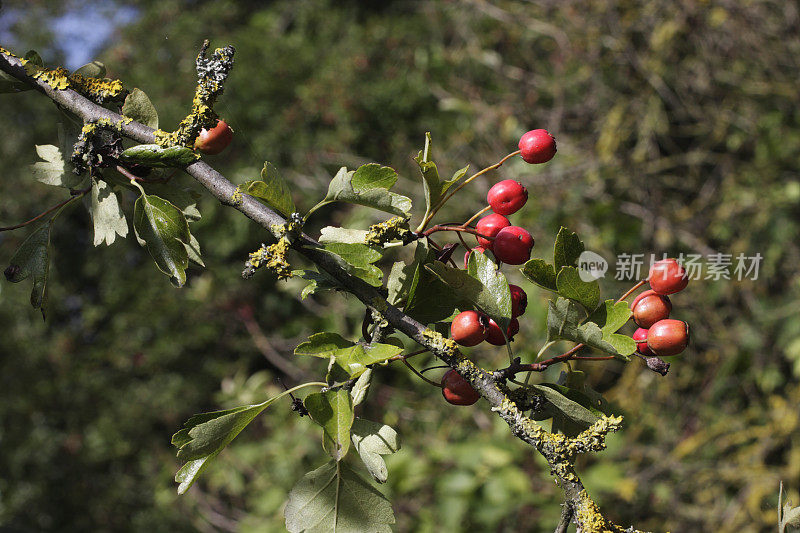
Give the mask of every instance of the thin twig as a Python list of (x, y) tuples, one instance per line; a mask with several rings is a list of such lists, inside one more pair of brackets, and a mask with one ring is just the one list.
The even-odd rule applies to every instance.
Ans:
[(26, 226), (37, 221), (56, 210), (66, 205), (77, 198), (81, 197), (90, 191), (91, 191), (91, 186), (79, 191), (71, 192), (71, 197), (50, 208), (31, 219), (25, 222), (16, 225), (5, 227), (0, 227), (0, 232), (15, 230)]
[(401, 361), (415, 374), (424, 381), (434, 386), (439, 388), (443, 388), (442, 383), (437, 383), (427, 378), (421, 373), (414, 368), (404, 357)]

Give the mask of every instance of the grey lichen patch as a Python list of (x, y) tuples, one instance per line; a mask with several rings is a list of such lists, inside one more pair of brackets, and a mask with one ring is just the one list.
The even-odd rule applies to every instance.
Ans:
[[(121, 123), (116, 123), (108, 119), (103, 118), (86, 122), (82, 128), (76, 142), (73, 147), (73, 151), (70, 160), (74, 167), (73, 171), (77, 174), (82, 174), (91, 166), (97, 166), (103, 164), (103, 159), (102, 155), (98, 154), (94, 141), (100, 132), (104, 130), (116, 133), (121, 133)], [(107, 151), (111, 146), (116, 144), (116, 150), (119, 151), (121, 146), (117, 137), (116, 141), (107, 132), (105, 136), (110, 138), (100, 141), (101, 146), (105, 142)]]
[(441, 358), (446, 362), (450, 363), (454, 362), (457, 358), (463, 358), (458, 349), (457, 343), (451, 339), (446, 338), (434, 330), (427, 328), (422, 333), (422, 337), (426, 342), (421, 343), (429, 348), (433, 353)]
[(203, 128), (210, 129), (216, 125), (218, 118), (212, 107), (223, 92), (225, 81), (233, 65), (235, 49), (231, 46), (216, 49), (209, 58), (205, 56), (210, 42), (205, 41), (196, 60), (196, 68), (198, 75), (198, 81), (193, 99), (191, 112), (181, 121), (177, 129), (173, 132), (166, 132), (159, 130), (156, 134), (156, 143), (163, 147), (172, 146), (185, 146), (192, 147), (197, 137)]
[(292, 277), (292, 271), (290, 265), (286, 259), (286, 255), (291, 245), (290, 241), (283, 236), (277, 243), (269, 245), (263, 244), (257, 251), (250, 253), (241, 277), (247, 279), (253, 276), (258, 269), (265, 268), (275, 273), (279, 280), (286, 279)]
[(381, 246), (386, 243), (399, 240), (405, 243), (410, 241), (414, 236), (409, 227), (409, 222), (408, 218), (396, 216), (384, 222), (370, 226), (365, 237), (365, 244), (373, 246)]

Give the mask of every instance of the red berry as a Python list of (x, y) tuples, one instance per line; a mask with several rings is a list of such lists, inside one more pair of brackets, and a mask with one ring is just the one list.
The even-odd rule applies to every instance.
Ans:
[(658, 321), (668, 318), (672, 309), (672, 305), (668, 296), (661, 295), (652, 290), (646, 290), (635, 298), (631, 305), (634, 320), (637, 325), (645, 329), (649, 328)]
[[(492, 214), (480, 219), (476, 225), (476, 229), (479, 234), (489, 237), (495, 237), (500, 230), (511, 225), (509, 221), (505, 216), (498, 214)], [(493, 241), (481, 237), (477, 237), (479, 245), (489, 250), (493, 250)]]
[(530, 259), (531, 251), (534, 245), (534, 239), (525, 229), (515, 226), (509, 226), (502, 229), (496, 234), (492, 249), (497, 260), (512, 265), (519, 265), (524, 263)]
[(528, 198), (528, 191), (520, 182), (509, 179), (500, 182), (491, 187), (487, 195), (487, 202), (495, 213), (502, 215), (509, 215), (514, 213), (524, 206)]
[(524, 314), (527, 306), (527, 296), (524, 290), (520, 287), (510, 283), (509, 288), (511, 294), (512, 306), (512, 318), (518, 317)]
[(233, 137), (233, 132), (226, 122), (219, 120), (214, 128), (207, 130), (203, 127), (195, 142), (195, 148), (205, 154), (212, 155), (220, 154), (230, 143)]
[(552, 159), (556, 152), (556, 143), (554, 137), (546, 130), (542, 129), (530, 130), (522, 136), (518, 145), (522, 156), (525, 161), (532, 164), (539, 163), (544, 163)]
[(648, 348), (647, 342), (648, 330), (644, 328), (638, 328), (632, 336), (633, 340), (637, 342), (637, 352), (645, 356), (652, 356), (653, 352)]
[(688, 346), (689, 340), (689, 329), (688, 324), (682, 321), (673, 319), (664, 319), (654, 324), (648, 331), (647, 340), (647, 344), (650, 350), (657, 356), (670, 356), (679, 354)]
[(688, 275), (685, 269), (673, 258), (661, 260), (653, 264), (650, 270), (648, 280), (652, 289), (657, 293), (663, 295), (673, 294), (682, 290), (686, 287), (689, 281)]
[[(500, 326), (494, 321), (490, 319), (489, 322), (488, 333), (485, 340), (489, 343), (496, 346), (502, 346), (506, 344), (506, 340), (503, 336)], [(514, 335), (519, 332), (519, 322), (516, 318), (512, 318), (506, 331), (506, 334), (509, 340), (513, 340)]]
[(454, 370), (450, 368), (443, 376), (441, 382), (443, 387), (442, 392), (444, 397), (447, 402), (456, 405), (471, 405), (477, 402), (480, 397), (479, 393), (459, 374)]
[(469, 347), (477, 345), (486, 339), (488, 325), (489, 325), (487, 317), (474, 311), (465, 311), (457, 315), (451, 324), (451, 338), (461, 345)]
[(483, 254), (486, 250), (487, 249), (482, 246), (478, 246), (476, 247), (466, 251), (464, 258), (464, 269), (468, 268), (468, 263), (470, 255), (474, 252)]

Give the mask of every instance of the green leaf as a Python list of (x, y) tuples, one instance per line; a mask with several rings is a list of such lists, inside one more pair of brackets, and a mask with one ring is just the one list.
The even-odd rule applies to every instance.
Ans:
[(197, 161), (197, 156), (190, 148), (183, 146), (173, 146), (164, 148), (156, 144), (140, 144), (127, 149), (120, 154), (120, 158), (123, 162), (140, 164), (152, 167), (177, 167), (181, 168), (191, 164)]
[(367, 394), (371, 383), (372, 369), (368, 368), (357, 380), (351, 391), (351, 395), (354, 408), (364, 401)]
[(384, 362), (402, 352), (403, 348), (392, 344), (378, 343), (366, 344), (354, 343), (345, 339), (336, 333), (328, 332), (312, 334), (307, 341), (298, 345), (295, 351), (295, 355), (304, 355), (330, 359), (351, 378), (358, 377), (366, 371), (368, 365)]
[(434, 255), (430, 250), (426, 242), (418, 242), (415, 252), (415, 266), (414, 275), (408, 290), (407, 302), (404, 308), (405, 313), (422, 323), (426, 324), (447, 318), (452, 315), (459, 300), (453, 292), (452, 288), (442, 281), (436, 274), (425, 268), (426, 264), (435, 262)]
[(600, 292), (599, 283), (596, 279), (590, 282), (586, 282), (581, 279), (577, 268), (570, 266), (563, 266), (559, 272), (556, 279), (556, 284), (559, 295), (576, 301), (585, 307), (588, 311), (592, 311), (597, 307), (600, 297)]
[(570, 420), (584, 426), (584, 429), (594, 423), (598, 419), (598, 415), (572, 399), (565, 396), (563, 392), (569, 392), (565, 387), (560, 387), (556, 385), (530, 385), (530, 387), (540, 393), (555, 409), (559, 413)]
[(193, 234), (190, 234), (190, 242), (184, 244), (188, 255), (188, 259), (193, 262), (202, 267), (206, 267), (202, 259), (200, 246), (199, 242)]
[(530, 281), (550, 291), (557, 291), (556, 278), (556, 273), (552, 265), (541, 259), (531, 259), (525, 263), (521, 270), (522, 274)]
[(388, 475), (386, 464), (381, 456), (394, 453), (400, 449), (400, 445), (396, 431), (388, 425), (357, 418), (352, 427), (352, 439), (353, 445), (367, 469), (375, 480), (380, 483), (385, 483)]
[(450, 187), (465, 175), (469, 167), (469, 165), (457, 171), (450, 180), (441, 181), (437, 166), (432, 160), (432, 153), (431, 146), (432, 142), (430, 132), (426, 132), (426, 138), (425, 149), (419, 152), (418, 156), (414, 159), (417, 163), (420, 169), (422, 175), (424, 192), (426, 204), (426, 217), (432, 207), (436, 205)]
[[(324, 200), (312, 209), (309, 214), (321, 206), (337, 201), (346, 202), (369, 207), (401, 216), (409, 217), (412, 206), (411, 200), (407, 197), (390, 192), (383, 187), (364, 189), (368, 184), (365, 177), (361, 177), (360, 189), (356, 190), (352, 182), (354, 172), (342, 167), (330, 183), (328, 192)], [(384, 176), (379, 183), (386, 183), (386, 177)]]
[(69, 189), (74, 188), (84, 180), (84, 177), (75, 174), (68, 169), (64, 161), (61, 150), (57, 147), (53, 145), (36, 145), (36, 151), (38, 155), (42, 160), (30, 166), (35, 178), (39, 181), (48, 185), (64, 187)]
[(134, 88), (127, 96), (123, 105), (122, 110), (123, 115), (132, 119), (153, 129), (157, 129), (159, 124), (159, 120), (157, 111), (147, 95), (138, 88)]
[(320, 272), (312, 270), (296, 270), (292, 272), (292, 276), (302, 278), (311, 282), (301, 291), (301, 298), (304, 299), (320, 290), (336, 290), (343, 289), (341, 284), (325, 272)]
[(26, 238), (11, 258), (9, 266), (5, 271), (6, 279), (11, 282), (18, 283), (32, 276), (33, 284), (30, 301), (33, 308), (41, 310), (43, 318), (45, 318), (45, 309), (47, 298), (47, 284), (49, 269), (49, 251), (51, 222), (47, 222)]
[(33, 87), (25, 83), (20, 81), (3, 71), (0, 71), (0, 94), (21, 92), (33, 89)]
[(39, 54), (34, 50), (29, 50), (24, 56), (25, 60), (37, 66), (42, 67), (44, 66), (43, 60)]
[(332, 461), (327, 464), (305, 475), (291, 490), (285, 509), (286, 527), (290, 533), (298, 533), (302, 532), (319, 533), (334, 531), (338, 533), (392, 533), (390, 525), (396, 523), (390, 504), (383, 495), (343, 463)]
[(114, 244), (117, 235), (125, 238), (129, 232), (126, 218), (119, 204), (117, 195), (104, 180), (93, 180), (92, 187), (90, 212), (94, 228), (94, 246), (98, 246), (104, 242), (108, 245)]
[(482, 309), (505, 330), (508, 326), (511, 319), (512, 309), (512, 301), (508, 281), (493, 261), (483, 254), (474, 253), (469, 256), (469, 271), (472, 276), (475, 271), (474, 276), (481, 282), (485, 290), (474, 303)]
[(213, 412), (194, 415), (184, 424), (184, 428), (173, 435), (172, 444), (178, 448), (177, 458), (183, 461), (187, 461), (175, 476), (175, 481), (179, 483), (178, 493), (182, 494), (186, 492), (212, 460), (259, 414), (276, 400), (285, 396), (300, 387), (296, 387), (261, 403)]
[(563, 266), (577, 267), (579, 255), (585, 250), (584, 244), (577, 235), (576, 233), (569, 231), (566, 227), (561, 227), (557, 235), (554, 247), (554, 259), (555, 271), (559, 272)]
[(331, 226), (327, 226), (322, 228), (319, 242), (324, 243), (337, 243), (360, 244), (364, 244), (368, 231), (364, 230), (352, 229)]
[(424, 266), (450, 287), (455, 295), (477, 307), (500, 324), (508, 324), (511, 314), (511, 299), (507, 281), (492, 262), (482, 254), (472, 254), (476, 261), (478, 278), (469, 275), (466, 271), (448, 266), (443, 263), (436, 261)]
[(613, 300), (606, 300), (603, 304), (598, 307), (587, 320), (597, 323), (605, 335), (615, 333), (628, 322), (632, 313), (627, 302), (621, 302), (617, 303)]
[(78, 74), (86, 78), (104, 78), (106, 74), (106, 66), (101, 62), (95, 60), (78, 68), (72, 74)]
[(185, 270), (188, 266), (188, 254), (185, 245), (191, 243), (190, 234), (187, 221), (182, 211), (169, 202), (159, 197), (143, 193), (136, 201), (134, 211), (134, 226), (136, 237), (140, 244), (146, 247), (160, 270), (169, 276), (174, 284), (179, 287), (185, 283), (186, 279)]
[[(625, 348), (621, 352), (618, 346), (604, 339), (603, 333), (597, 323), (591, 322), (580, 324), (583, 314), (580, 308), (573, 302), (564, 298), (558, 298), (558, 300), (549, 302), (547, 322), (548, 332), (548, 341), (563, 339), (585, 344), (591, 347), (618, 357), (623, 360), (629, 360), (629, 356), (633, 351), (628, 352)], [(635, 342), (633, 348), (635, 351)]]
[(348, 390), (340, 389), (310, 394), (304, 399), (304, 404), (312, 419), (323, 428), (323, 448), (337, 462), (346, 456), (350, 445), (350, 432), (354, 419), (352, 399)]
[(276, 167), (269, 162), (265, 162), (264, 166), (261, 172), (261, 180), (254, 180), (248, 181), (238, 187), (241, 191), (262, 201), (267, 205), (278, 211), (287, 217), (296, 211), (296, 208), (287, 183), (283, 179)]
[(310, 336), (308, 341), (302, 343), (295, 348), (294, 355), (301, 355), (325, 358), (333, 356), (340, 351), (352, 347), (354, 343), (345, 339), (336, 333), (330, 332), (314, 333)]
[(362, 279), (371, 285), (377, 287), (382, 285), (383, 275), (381, 269), (371, 264), (373, 262), (378, 260), (381, 256), (380, 252), (364, 244), (330, 243), (324, 243), (322, 250), (332, 255), (339, 265), (353, 275)]
[(374, 163), (361, 165), (354, 173), (351, 182), (354, 192), (361, 192), (378, 188), (389, 190), (396, 182), (399, 177), (394, 169)]
[[(180, 187), (173, 182), (165, 183), (148, 183), (143, 185), (144, 190), (148, 194), (157, 196), (169, 202), (180, 209), (189, 222), (193, 222), (201, 219), (201, 214), (197, 207), (197, 202), (201, 196), (198, 192), (190, 188), (184, 188)], [(130, 186), (130, 180), (126, 183)]]
[(399, 305), (408, 296), (409, 290), (413, 282), (415, 272), (419, 265), (415, 263), (407, 265), (403, 262), (394, 262), (387, 281), (387, 288), (388, 294), (387, 301), (393, 305)]

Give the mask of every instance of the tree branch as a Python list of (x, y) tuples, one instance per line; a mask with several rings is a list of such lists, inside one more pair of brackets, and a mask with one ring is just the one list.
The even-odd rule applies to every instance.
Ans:
[[(319, 250), (316, 241), (303, 234), (293, 244), (293, 248), (327, 273), (366, 306), (382, 315), (390, 326), (408, 336), (429, 350), (446, 364), (453, 368), (471, 384), (507, 424), (514, 435), (537, 449), (546, 459), (571, 508), (575, 510), (575, 521), (583, 531), (625, 531), (620, 527), (605, 519), (586, 492), (574, 469), (573, 462), (576, 454), (603, 449), (605, 434), (618, 428), (621, 418), (604, 417), (575, 439), (549, 433), (522, 412), (508, 396), (509, 390), (498, 382), (492, 372), (485, 370), (461, 354), (455, 342), (426, 327), (387, 302), (376, 289), (359, 278), (352, 276), (338, 265), (331, 255)], [(55, 89), (40, 79), (34, 79), (27, 74), (19, 59), (0, 47), (0, 68), (17, 79), (34, 87), (63, 108), (77, 115), (85, 121), (108, 120), (120, 134), (141, 143), (155, 143), (154, 129), (121, 116), (91, 101), (72, 89)], [(278, 238), (285, 224), (285, 219), (254, 198), (240, 192), (236, 186), (202, 160), (185, 167), (186, 172), (202, 185), (220, 202), (239, 211)], [(514, 154), (510, 154), (499, 163), (489, 168), (494, 168)]]

